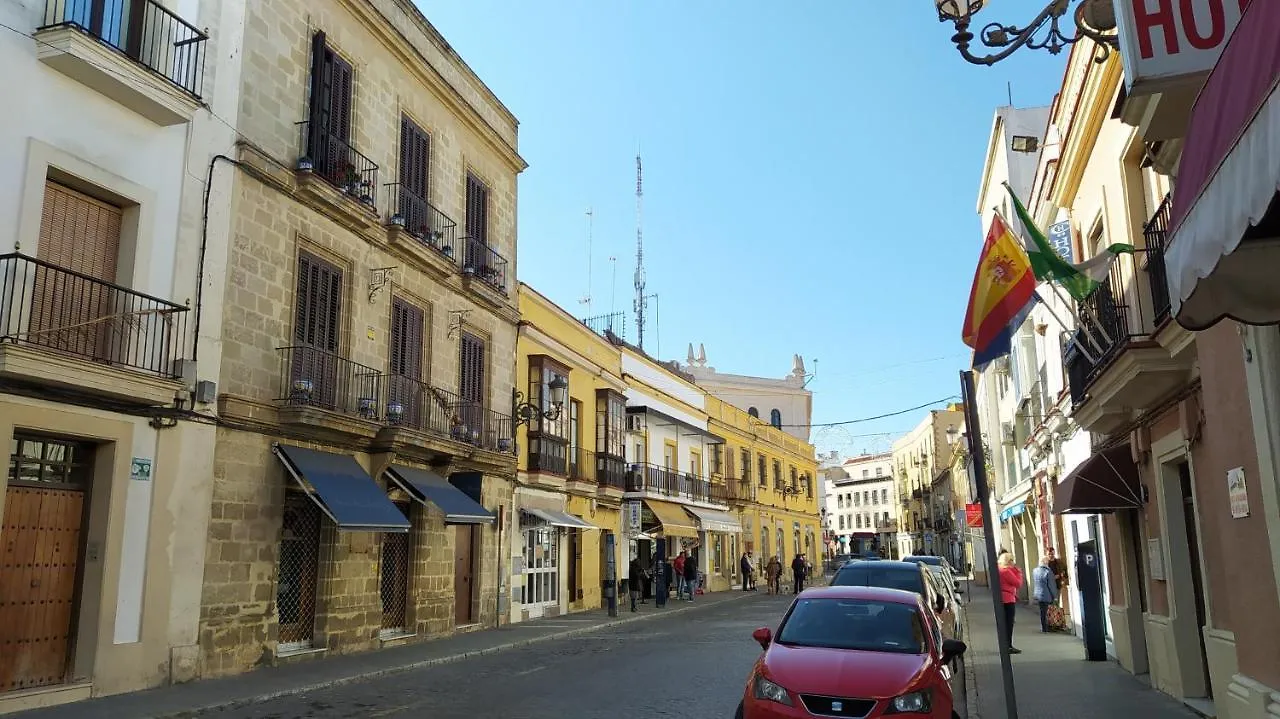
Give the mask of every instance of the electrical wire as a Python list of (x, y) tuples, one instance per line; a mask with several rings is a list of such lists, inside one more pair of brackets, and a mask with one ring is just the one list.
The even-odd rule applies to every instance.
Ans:
[(778, 428), (811, 428), (834, 427), (867, 422), (898, 416), (937, 405), (951, 402), (961, 398), (957, 395), (953, 395), (916, 406), (874, 416), (836, 422), (803, 424), (788, 424), (774, 425), (766, 423), (761, 423)]

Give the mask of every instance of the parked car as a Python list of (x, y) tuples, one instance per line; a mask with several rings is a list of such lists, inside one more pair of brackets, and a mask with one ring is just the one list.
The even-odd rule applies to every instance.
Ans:
[(916, 562), (882, 560), (850, 563), (841, 568), (831, 579), (830, 586), (858, 586), (881, 587), (909, 591), (919, 594), (933, 611), (940, 616), (945, 638), (960, 639), (963, 632), (963, 623), (953, 593), (940, 588), (927, 566)]
[(940, 620), (918, 593), (878, 587), (844, 586), (809, 589), (794, 599), (775, 633), (765, 626), (752, 634), (764, 651), (751, 670), (736, 715), (737, 719), (775, 719), (812, 716), (853, 717), (915, 716), (936, 719), (960, 719), (954, 705), (952, 665), (967, 650), (964, 642), (943, 637)]
[(958, 598), (962, 592), (955, 570), (945, 558), (926, 555), (913, 555), (907, 557), (902, 561), (916, 562), (924, 565), (933, 571), (935, 575), (945, 579), (946, 583)]

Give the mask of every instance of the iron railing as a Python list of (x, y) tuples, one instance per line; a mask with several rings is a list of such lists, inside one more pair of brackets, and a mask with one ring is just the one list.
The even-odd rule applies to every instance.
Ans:
[(505, 294), (507, 290), (507, 272), (508, 260), (483, 242), (473, 237), (464, 237), (464, 248), (463, 271)]
[(689, 473), (645, 463), (634, 463), (629, 465), (626, 477), (625, 490), (629, 492), (646, 492), (698, 501), (708, 501), (723, 502), (727, 499), (728, 493), (724, 485), (715, 485), (708, 480)]
[(1166, 195), (1159, 207), (1144, 227), (1144, 233), (1146, 253), (1146, 271), (1151, 294), (1154, 320), (1157, 325), (1169, 317), (1171, 306), (1168, 288), (1165, 255), (1171, 208), (1171, 195)]
[(386, 376), (388, 398), (386, 420), (389, 425), (401, 426), (498, 452), (511, 452), (513, 446), (510, 417), (488, 409), (478, 402), (464, 400), (456, 394), (407, 376), (392, 374)]
[(402, 227), (406, 232), (426, 246), (448, 258), (456, 265), (459, 252), (457, 247), (456, 222), (417, 194), (404, 188), (402, 183), (390, 183), (385, 186), (387, 190), (388, 210), (391, 214), (389, 221), (391, 225)]
[(0, 342), (33, 346), (90, 360), (169, 378), (177, 377), (173, 361), (186, 344), (188, 308), (20, 253), (0, 254)]
[(603, 336), (609, 334), (625, 339), (626, 335), (626, 315), (622, 312), (616, 312), (582, 319), (581, 322), (596, 334)]
[(206, 35), (153, 0), (130, 2), (126, 0), (46, 0), (41, 30), (72, 26), (86, 33), (172, 83), (195, 98), (201, 98), (204, 73)]
[(625, 461), (622, 457), (596, 452), (594, 456), (595, 476), (597, 484), (601, 487), (606, 487), (620, 490), (624, 490), (626, 486), (627, 469)]
[(291, 406), (310, 406), (377, 421), (385, 416), (382, 401), (384, 383), (382, 374), (378, 370), (347, 359), (335, 353), (309, 346), (296, 345), (277, 348), (281, 358), (280, 375), (280, 395), (277, 399)]
[(308, 121), (297, 122), (300, 134), (301, 156), (297, 164), (297, 170), (313, 173), (356, 201), (372, 209), (376, 206), (374, 194), (378, 179), (378, 165), (354, 148), (347, 138), (343, 138), (326, 127), (317, 127)]
[(568, 476), (570, 464), (568, 440), (540, 433), (530, 433), (528, 440), (528, 471), (533, 472), (545, 472)]

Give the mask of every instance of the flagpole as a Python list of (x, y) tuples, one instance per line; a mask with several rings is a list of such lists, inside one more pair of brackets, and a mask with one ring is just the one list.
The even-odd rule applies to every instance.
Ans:
[[(972, 459), (972, 471), (976, 498), (982, 509), (988, 577), (999, 638), (998, 643), (1007, 719), (1018, 719), (1016, 695), (1010, 652), (1010, 629), (1003, 605), (992, 508), (989, 499), (989, 488), (980, 422), (975, 398), (974, 375), (971, 369), (960, 372), (962, 395), (969, 452)], [(967, 695), (966, 700), (972, 704), (973, 698)]]
[[(1041, 305), (1043, 305), (1059, 325), (1066, 330), (1073, 329), (1063, 321), (1052, 307), (1044, 298), (1040, 296), (1037, 289), (1036, 295)], [(1078, 343), (1077, 346), (1081, 352), (1092, 365), (1097, 362), (1090, 352)]]

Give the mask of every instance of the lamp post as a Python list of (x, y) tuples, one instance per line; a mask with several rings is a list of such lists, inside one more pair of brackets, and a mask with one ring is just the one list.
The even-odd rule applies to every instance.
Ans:
[[(1118, 47), (1117, 37), (1112, 32), (1116, 27), (1116, 21), (1113, 0), (1051, 0), (1026, 26), (1008, 25), (992, 21), (981, 28), (977, 37), (985, 47), (997, 51), (986, 55), (976, 55), (970, 51), (970, 45), (976, 36), (969, 30), (973, 17), (984, 8), (985, 0), (935, 0), (940, 22), (952, 22), (956, 32), (951, 38), (963, 58), (970, 63), (989, 66), (1006, 58), (1023, 46), (1033, 49), (1044, 49), (1056, 55), (1065, 47), (1086, 38), (1093, 39), (1098, 45), (1095, 61), (1100, 63), (1106, 60), (1112, 50)], [(1068, 35), (1061, 23), (1073, 4), (1078, 2), (1073, 13), (1074, 28)]]
[(544, 411), (539, 406), (524, 400), (524, 395), (513, 388), (512, 403), (512, 419), (515, 426), (529, 423), (534, 419), (540, 417), (552, 421), (559, 419), (563, 409), (568, 382), (563, 376), (557, 375), (547, 384), (552, 407)]

